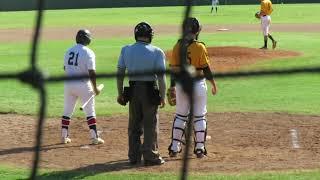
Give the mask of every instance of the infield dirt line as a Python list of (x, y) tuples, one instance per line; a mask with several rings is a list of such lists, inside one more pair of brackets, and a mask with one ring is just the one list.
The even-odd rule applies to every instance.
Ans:
[[(124, 26), (113, 26), (108, 25), (104, 26), (98, 26), (86, 27), (92, 31), (94, 38), (100, 38), (123, 37), (132, 37), (133, 33), (134, 25), (132, 26), (122, 25)], [(66, 40), (73, 39), (78, 29), (82, 28), (84, 27), (43, 27), (41, 36), (42, 40)], [(230, 24), (220, 25), (208, 25), (204, 24), (203, 27), (202, 32), (209, 33), (221, 33), (227, 31), (219, 31), (219, 29), (228, 29), (227, 33), (228, 32), (260, 32), (260, 25), (258, 22), (255, 24), (240, 24), (234, 25)], [(33, 32), (33, 28), (10, 28), (6, 29), (0, 29), (0, 42), (17, 42), (30, 41), (32, 37)], [(273, 24), (271, 29), (275, 32), (320, 32), (320, 23), (316, 24)], [(180, 25), (154, 25), (153, 27), (156, 35), (180, 34)]]

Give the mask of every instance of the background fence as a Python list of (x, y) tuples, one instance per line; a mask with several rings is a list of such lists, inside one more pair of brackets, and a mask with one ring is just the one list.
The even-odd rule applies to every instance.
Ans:
[[(185, 4), (184, 0), (162, 0), (158, 1), (154, 0), (118, 0), (114, 1), (108, 0), (49, 0), (45, 2), (44, 7), (46, 9), (70, 9), (93, 8), (105, 8), (128, 7), (142, 7), (163, 6), (181, 6)], [(8, 11), (29, 10), (36, 10), (36, 4), (37, 0), (0, 0), (0, 11)], [(220, 4), (224, 5), (225, 4), (259, 4), (259, 0), (220, 0)], [(320, 3), (320, 0), (271, 0), (275, 3)], [(193, 2), (193, 5), (207, 5), (211, 4), (211, 0), (197, 0)]]

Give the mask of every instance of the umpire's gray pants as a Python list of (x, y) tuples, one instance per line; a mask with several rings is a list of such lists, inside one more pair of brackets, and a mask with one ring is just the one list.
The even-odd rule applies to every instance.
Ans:
[[(147, 96), (148, 92), (147, 84), (141, 83), (137, 83), (132, 87), (132, 94), (131, 99), (129, 105), (129, 124), (128, 128), (129, 144), (129, 150), (128, 155), (130, 161), (141, 161), (141, 156), (143, 155), (144, 160), (154, 160), (159, 159), (158, 144), (157, 135), (158, 137), (158, 114), (157, 116), (158, 105), (153, 105), (150, 101), (150, 97)], [(143, 143), (141, 143), (140, 135), (144, 134)]]

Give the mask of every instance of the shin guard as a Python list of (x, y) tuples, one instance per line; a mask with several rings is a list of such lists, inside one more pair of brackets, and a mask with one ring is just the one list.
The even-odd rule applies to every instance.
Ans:
[(205, 144), (207, 132), (207, 124), (205, 116), (194, 116), (193, 120), (194, 124), (194, 131), (195, 135), (194, 140), (195, 144), (194, 151), (195, 153), (197, 150), (201, 150), (205, 153), (204, 154), (208, 153), (206, 151)]
[(172, 131), (172, 141), (168, 149), (170, 151), (177, 152), (181, 152), (182, 148), (181, 147), (181, 143), (184, 144), (183, 140), (182, 139), (185, 133), (185, 129), (186, 123), (188, 119), (188, 117), (189, 116), (185, 115), (176, 114), (173, 124)]

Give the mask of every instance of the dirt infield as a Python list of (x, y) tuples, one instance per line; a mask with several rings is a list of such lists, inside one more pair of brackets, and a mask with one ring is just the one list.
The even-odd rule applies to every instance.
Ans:
[[(121, 26), (101, 26), (87, 27), (92, 33), (94, 38), (101, 38), (124, 37), (133, 37), (133, 32), (134, 26)], [(84, 27), (44, 27), (41, 32), (41, 36), (42, 40), (73, 40), (78, 29)], [(206, 33), (214, 33), (229, 32), (233, 33), (238, 32), (254, 32), (261, 33), (260, 25), (257, 21), (257, 24), (253, 24), (249, 25), (248, 24), (228, 25), (204, 25), (202, 31)], [(11, 28), (7, 29), (0, 29), (0, 42), (20, 42), (29, 41), (32, 39), (33, 29), (27, 28)], [(271, 28), (273, 32), (320, 32), (320, 24), (273, 24)], [(174, 34), (180, 34), (180, 25), (156, 25), (153, 26), (155, 33), (156, 38), (161, 35)], [(221, 29), (227, 29), (227, 31), (218, 31)]]
[(297, 56), (301, 55), (301, 53), (290, 51), (278, 51), (280, 50), (272, 51), (268, 51), (251, 48), (241, 47), (209, 47), (208, 50), (209, 56), (211, 59), (213, 68), (217, 70), (219, 72), (226, 72), (234, 70), (236, 70), (240, 67), (247, 66), (256, 63), (257, 61), (266, 60), (271, 60), (275, 58), (285, 58)]
[[(224, 172), (259, 171), (298, 169), (310, 169), (319, 167), (320, 149), (320, 116), (314, 116), (294, 115), (274, 113), (208, 113), (208, 134), (211, 138), (207, 140), (208, 157), (201, 159), (196, 159), (194, 155), (190, 156), (191, 161), (190, 168), (191, 172)], [(102, 145), (90, 145), (88, 128), (84, 119), (73, 119), (71, 126), (72, 143), (67, 145), (60, 144), (60, 119), (47, 119), (45, 123), (41, 163), (41, 168), (51, 168), (65, 171), (86, 170), (97, 172), (122, 171), (174, 172), (179, 172), (181, 165), (181, 155), (177, 158), (168, 158), (167, 151), (171, 134), (172, 114), (160, 113), (160, 131), (159, 142), (160, 152), (167, 162), (164, 166), (156, 167), (130, 166), (127, 161), (127, 116), (121, 116), (103, 117), (98, 119), (98, 127), (106, 143)], [(0, 144), (0, 163), (25, 167), (31, 165), (32, 155), (32, 148), (36, 121), (34, 117), (28, 116), (1, 114), (0, 119), (7, 120), (0, 128), (2, 134)]]

